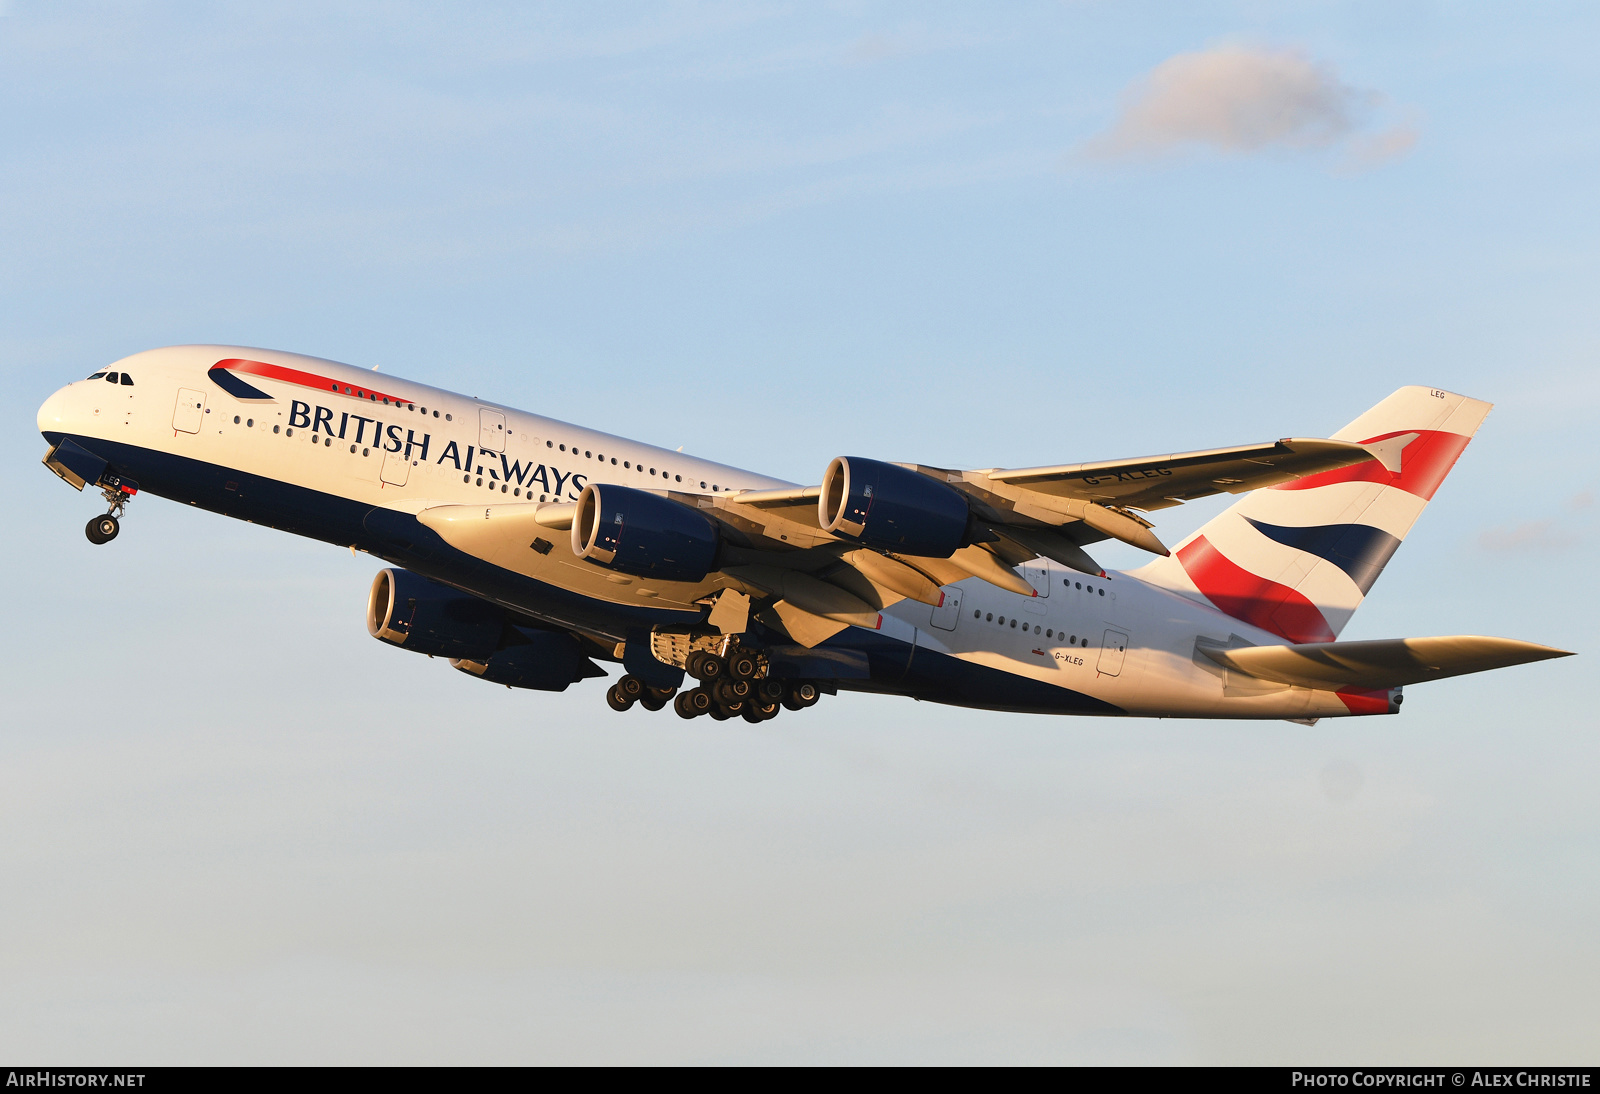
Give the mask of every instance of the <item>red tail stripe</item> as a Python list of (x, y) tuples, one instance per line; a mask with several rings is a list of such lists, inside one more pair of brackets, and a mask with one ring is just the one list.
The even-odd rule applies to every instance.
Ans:
[(1418, 432), (1417, 438), (1405, 446), (1402, 455), (1402, 469), (1399, 473), (1390, 472), (1377, 459), (1314, 475), (1272, 487), (1281, 490), (1304, 490), (1344, 482), (1373, 482), (1401, 489), (1429, 501), (1470, 440), (1468, 436), (1436, 431), (1400, 430), (1364, 440), (1362, 444), (1372, 443), (1411, 432)]
[(340, 385), (331, 378), (278, 365), (245, 359), (226, 359), (218, 361), (214, 367), (222, 368), (280, 380), (298, 385), (330, 392), (343, 392), (343, 387), (349, 387), (352, 395), (359, 390), (363, 398), (371, 396), (403, 405), (409, 401), (398, 396), (357, 385)]
[(1201, 593), (1226, 614), (1281, 636), (1293, 643), (1333, 641), (1335, 635), (1322, 613), (1309, 599), (1289, 587), (1248, 572), (1223, 556), (1202, 534), (1177, 552), (1180, 563)]
[(1338, 697), (1352, 714), (1390, 714), (1390, 702), (1388, 689), (1376, 690), (1346, 688), (1337, 692)]

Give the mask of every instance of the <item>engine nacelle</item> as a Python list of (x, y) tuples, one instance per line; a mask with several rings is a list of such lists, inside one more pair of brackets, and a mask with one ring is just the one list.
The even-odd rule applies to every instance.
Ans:
[(509, 687), (548, 691), (563, 691), (570, 685), (585, 678), (605, 675), (581, 650), (576, 639), (570, 633), (530, 630), (516, 627), (516, 632), (524, 641), (501, 650), (484, 660), (452, 658), (452, 667), (487, 681)]
[(827, 466), (817, 506), (821, 528), (835, 536), (873, 548), (931, 557), (947, 558), (964, 544), (969, 516), (968, 504), (961, 494), (946, 484), (897, 465), (859, 457), (837, 457)]
[(572, 548), (576, 555), (600, 566), (632, 575), (676, 581), (699, 582), (714, 568), (720, 539), (715, 522), (690, 507), (655, 494), (616, 485), (592, 483), (584, 488), (577, 502), (572, 528)]
[(369, 633), (384, 642), (419, 653), (453, 658), (488, 659), (500, 645), (505, 625), (504, 615), (492, 604), (402, 569), (383, 569), (376, 576), (370, 592), (367, 619)]

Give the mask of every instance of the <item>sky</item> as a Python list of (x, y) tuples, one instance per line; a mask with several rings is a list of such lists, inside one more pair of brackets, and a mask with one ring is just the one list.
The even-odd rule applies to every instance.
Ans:
[[(1587, 680), (1596, 640), (1600, 93), (1593, 5), (1347, 2), (521, 5), (8, 3), (0, 13), (0, 493), (7, 515), (0, 799), (0, 1057), (58, 1064), (347, 1063), (1592, 1063), (1600, 1053), (1600, 748)], [(141, 496), (107, 547), (82, 536), (95, 505), (48, 474), (33, 415), (52, 390), (131, 352), (194, 341), (273, 347), (350, 362), (806, 483), (840, 453), (961, 467), (1050, 465), (1331, 433), (1403, 383), (1490, 399), (1496, 408), (1343, 637), (1483, 633), (1551, 643), (1579, 657), (1411, 688), (1401, 716), (1295, 724), (1026, 717), (847, 694), (761, 726), (608, 711), (596, 680), (557, 694), (501, 690), (368, 638), (362, 616), (376, 560)], [(1156, 531), (1170, 544), (1219, 511), (1214, 500), (1160, 513)], [(1107, 567), (1140, 563), (1121, 548), (1096, 551)]]

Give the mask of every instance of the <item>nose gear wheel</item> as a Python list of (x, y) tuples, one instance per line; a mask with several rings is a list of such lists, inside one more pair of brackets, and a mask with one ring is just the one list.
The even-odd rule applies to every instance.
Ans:
[(85, 529), (86, 536), (91, 543), (101, 545), (114, 539), (120, 531), (120, 518), (136, 490), (131, 484), (125, 486), (113, 479), (113, 484), (101, 483), (101, 492), (108, 505), (107, 512), (90, 520)]

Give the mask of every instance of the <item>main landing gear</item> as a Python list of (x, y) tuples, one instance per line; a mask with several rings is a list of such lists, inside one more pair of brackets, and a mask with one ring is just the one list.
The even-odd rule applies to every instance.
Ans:
[(117, 536), (120, 530), (120, 518), (128, 503), (137, 491), (136, 487), (122, 483), (107, 484), (103, 481), (101, 485), (102, 495), (108, 504), (108, 511), (104, 514), (93, 518), (86, 524), (85, 535), (92, 544), (100, 545), (109, 542)]
[(777, 717), (781, 707), (798, 711), (816, 704), (822, 692), (814, 682), (781, 679), (766, 675), (766, 667), (758, 656), (735, 646), (725, 657), (706, 651), (694, 651), (687, 656), (686, 671), (701, 683), (688, 691), (649, 688), (631, 674), (625, 676), (607, 691), (607, 702), (614, 710), (625, 711), (636, 702), (650, 710), (659, 710), (670, 701), (677, 714), (685, 720), (707, 715), (719, 721), (738, 716), (754, 724)]

